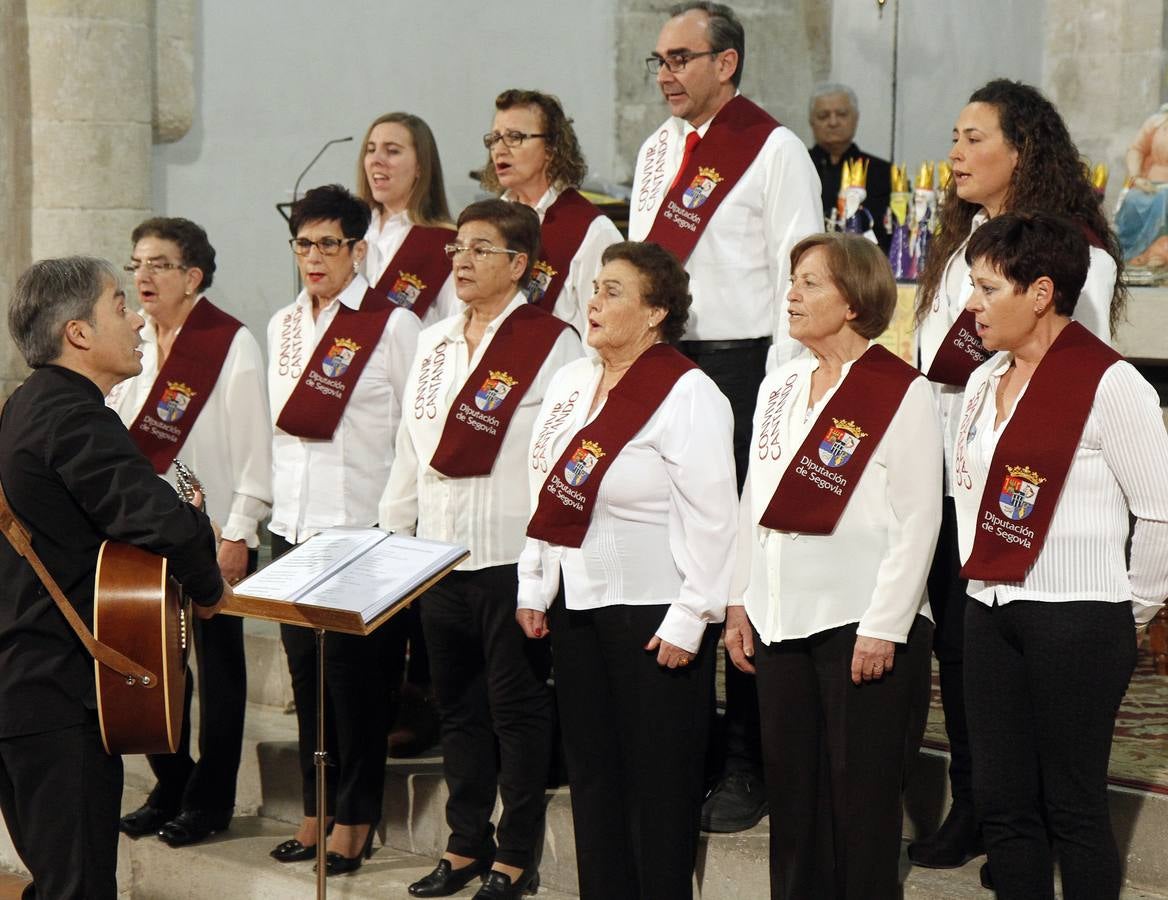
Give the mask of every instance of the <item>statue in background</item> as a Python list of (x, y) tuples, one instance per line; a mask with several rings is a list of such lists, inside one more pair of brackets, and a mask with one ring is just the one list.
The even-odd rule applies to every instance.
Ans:
[(1168, 269), (1168, 103), (1144, 122), (1125, 157), (1128, 181), (1120, 197), (1115, 219), (1115, 226), (1125, 261), (1133, 268)]

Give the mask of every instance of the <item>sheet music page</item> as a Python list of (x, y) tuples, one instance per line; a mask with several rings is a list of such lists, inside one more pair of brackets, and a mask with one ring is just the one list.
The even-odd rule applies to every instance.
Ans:
[(388, 537), (386, 533), (376, 528), (355, 528), (335, 527), (319, 533), (291, 550), (259, 571), (241, 581), (234, 589), (237, 594), (265, 599), (295, 602)]
[(428, 579), (448, 566), (465, 552), (464, 548), (452, 544), (399, 535), (390, 535), (322, 583), (299, 598), (297, 603), (359, 612), (365, 622), (371, 621), (396, 601), (407, 596)]

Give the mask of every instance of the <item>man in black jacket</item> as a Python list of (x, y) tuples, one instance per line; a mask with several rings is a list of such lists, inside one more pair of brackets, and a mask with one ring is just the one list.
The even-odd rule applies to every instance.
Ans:
[[(33, 372), (9, 399), (0, 415), (0, 480), (16, 517), (30, 530), (33, 547), (87, 626), (92, 627), (94, 581), (99, 547), (106, 538), (131, 543), (169, 559), (169, 572), (182, 583), (201, 617), (211, 617), (227, 592), (216, 562), (215, 537), (207, 517), (177, 496), (134, 445), (118, 416), (104, 405), (104, 396), (116, 383), (141, 371), (138, 332), (144, 321), (127, 307), (113, 267), (101, 260), (77, 257), (36, 262), (18, 281), (9, 312), (9, 332)], [(0, 806), (15, 847), (34, 878), (24, 897), (112, 899), (116, 896), (116, 854), (122, 778), (121, 758), (104, 753), (97, 722), (93, 662), (27, 562), (5, 541), (0, 541)]]
[(856, 96), (849, 86), (836, 83), (826, 83), (817, 86), (812, 93), (809, 116), (815, 142), (809, 153), (820, 177), (824, 215), (828, 218), (835, 209), (840, 188), (843, 162), (863, 157), (869, 161), (866, 184), (867, 198), (862, 205), (873, 217), (873, 232), (881, 249), (887, 254), (891, 241), (891, 234), (886, 230), (884, 221), (890, 198), (890, 163), (861, 151), (854, 142), (859, 114)]

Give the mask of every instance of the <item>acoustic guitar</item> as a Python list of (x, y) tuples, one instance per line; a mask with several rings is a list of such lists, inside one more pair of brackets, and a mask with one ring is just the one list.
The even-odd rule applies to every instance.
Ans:
[[(128, 677), (95, 659), (95, 679), (100, 732), (108, 754), (175, 753), (181, 734), (189, 652), (192, 641), (190, 601), (169, 573), (165, 558), (125, 543), (105, 541), (100, 549), (95, 579), (93, 634), (97, 641), (121, 653), (149, 671), (140, 678)], [(192, 472), (176, 458), (177, 491), (184, 500), (191, 503), (202, 486)]]

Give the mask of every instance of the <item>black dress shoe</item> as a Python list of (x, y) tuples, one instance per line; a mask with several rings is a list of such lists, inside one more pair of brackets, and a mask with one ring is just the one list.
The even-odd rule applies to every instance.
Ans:
[(119, 821), (119, 828), (121, 832), (135, 838), (147, 835), (156, 835), (161, 827), (175, 816), (175, 811), (156, 808), (146, 803), (138, 809), (122, 817)]
[(304, 861), (315, 858), (317, 845), (306, 846), (294, 838), (285, 841), (275, 847), (269, 854), (272, 858), (282, 863)]
[(479, 859), (459, 869), (454, 869), (450, 861), (444, 858), (439, 860), (434, 870), (423, 878), (409, 885), (408, 892), (413, 897), (445, 897), (456, 893), (476, 877), (483, 878), (490, 870), (492, 859)]
[(725, 833), (734, 833), (747, 830), (755, 826), (769, 812), (762, 780), (756, 774), (745, 772), (732, 772), (724, 777), (704, 801), (701, 811), (701, 829), (706, 832)]
[(330, 851), (326, 852), (326, 874), (330, 876), (350, 873), (359, 869), (363, 861), (371, 857), (373, 852), (372, 843), (376, 827), (370, 825), (364, 846), (355, 857), (346, 857), (338, 852)]
[(502, 872), (494, 870), (490, 871), (484, 884), (474, 895), (473, 900), (518, 900), (523, 896), (536, 894), (540, 885), (540, 878), (538, 870), (533, 869), (525, 872), (513, 884), (510, 876)]
[(159, 828), (158, 833), (161, 840), (172, 847), (180, 847), (199, 843), (214, 833), (226, 830), (229, 826), (232, 816), (232, 810), (212, 812), (195, 810), (185, 810)]
[(985, 852), (971, 802), (954, 803), (938, 831), (930, 838), (910, 843), (906, 854), (914, 865), (930, 868), (958, 868)]
[(979, 879), (982, 887), (988, 890), (994, 890), (994, 886), (989, 864), (988, 860), (979, 868)]

